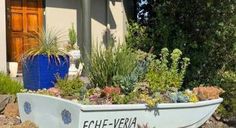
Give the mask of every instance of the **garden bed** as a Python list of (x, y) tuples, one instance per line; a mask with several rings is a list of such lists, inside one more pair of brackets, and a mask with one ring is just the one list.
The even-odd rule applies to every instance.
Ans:
[(101, 128), (117, 128), (121, 127), (132, 128), (137, 128), (138, 125), (147, 125), (152, 128), (153, 127), (163, 128), (188, 127), (198, 127), (202, 125), (208, 119), (209, 119), (219, 105), (223, 100), (222, 98), (212, 100), (202, 101), (194, 103), (165, 103), (157, 104), (154, 108), (150, 108), (143, 104), (109, 105), (84, 105), (60, 98), (49, 96), (36, 94), (26, 93), (20, 93), (16, 96), (18, 97), (18, 101), (21, 120), (24, 121), (29, 120), (35, 123), (40, 127), (45, 128), (50, 128), (54, 127), (59, 128)]

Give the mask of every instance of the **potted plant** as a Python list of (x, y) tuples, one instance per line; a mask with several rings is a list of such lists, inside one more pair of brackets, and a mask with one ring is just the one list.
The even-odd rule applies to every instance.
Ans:
[(78, 39), (77, 36), (78, 36), (75, 30), (74, 25), (73, 23), (71, 27), (71, 28), (68, 29), (69, 33), (68, 31), (69, 42), (68, 40), (68, 45), (66, 47), (68, 52), (69, 51), (74, 50), (78, 50), (78, 48), (77, 44), (76, 44)]
[(74, 25), (73, 23), (70, 29), (69, 27), (69, 34), (68, 32), (69, 39), (68, 43), (66, 47), (68, 53), (71, 57), (71, 61), (69, 71), (69, 75), (74, 75), (81, 74), (78, 72), (82, 72), (78, 70), (82, 70), (81, 68), (82, 64), (79, 64), (79, 66), (75, 66), (77, 65), (77, 60), (79, 60), (81, 55), (79, 48), (77, 44), (77, 40), (78, 40), (77, 36), (78, 36), (75, 30)]
[(32, 90), (36, 90), (40, 89), (53, 87), (56, 81), (56, 77), (58, 76), (62, 78), (63, 78), (68, 74), (69, 64), (69, 56), (63, 51), (58, 48), (58, 43), (60, 42), (61, 36), (60, 32), (58, 32), (54, 30), (50, 30), (46, 31), (42, 31), (38, 33), (33, 34), (29, 34), (29, 38), (33, 38), (34, 39), (38, 42), (38, 46), (34, 47), (26, 52), (23, 57), (23, 77), (24, 87), (27, 89)]

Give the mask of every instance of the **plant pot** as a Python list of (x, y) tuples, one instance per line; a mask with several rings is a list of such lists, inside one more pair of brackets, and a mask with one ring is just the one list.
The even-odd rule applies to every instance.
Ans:
[(71, 50), (67, 53), (71, 56), (70, 60), (71, 60), (69, 71), (69, 75), (71, 76), (75, 76), (79, 74), (79, 72), (78, 74), (79, 70), (76, 66), (77, 63), (76, 60), (77, 62), (80, 57), (80, 50)]
[(48, 96), (36, 94), (22, 93), (17, 95), (20, 114), (21, 120), (24, 121), (29, 120), (35, 123), (40, 127), (45, 128), (121, 128), (137, 128), (138, 124), (142, 125), (147, 123), (150, 128), (156, 127), (157, 128), (176, 128), (180, 127), (189, 128), (196, 128), (200, 126), (209, 119), (219, 105), (223, 100), (222, 98), (194, 103), (172, 103), (158, 104), (155, 108), (151, 109), (144, 104), (111, 105), (83, 105), (67, 100), (55, 97)]
[(18, 63), (16, 62), (8, 62), (8, 68), (10, 77), (17, 77), (18, 67)]
[(67, 53), (74, 59), (75, 59), (75, 60), (80, 58), (81, 54), (80, 55), (80, 50), (71, 50)]
[(28, 59), (24, 60), (23, 69), (23, 78), (24, 86), (25, 88), (30, 90), (47, 89), (53, 87), (54, 87), (55, 82), (57, 77), (64, 78), (68, 73), (70, 63), (69, 60), (69, 56), (65, 57), (61, 56), (57, 59), (54, 57), (50, 57), (43, 55), (38, 55), (33, 58), (26, 58)]

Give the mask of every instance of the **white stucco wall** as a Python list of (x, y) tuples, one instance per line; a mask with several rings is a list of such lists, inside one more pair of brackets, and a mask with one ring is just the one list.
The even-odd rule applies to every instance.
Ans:
[(0, 71), (6, 72), (7, 70), (7, 64), (6, 59), (7, 61), (6, 52), (6, 48), (7, 50), (6, 45), (6, 22), (5, 7), (5, 0), (0, 0), (0, 20), (1, 18), (0, 23), (0, 29), (1, 27), (0, 32), (0, 64), (1, 62), (0, 67)]
[(116, 44), (125, 42), (126, 24), (127, 20), (122, 1), (118, 1), (110, 0), (107, 4), (107, 0), (91, 0), (91, 12), (92, 36), (92, 46), (95, 47), (105, 47), (103, 46), (109, 44), (109, 40), (113, 37), (110, 36), (113, 36), (116, 42)]
[[(116, 41), (119, 43), (124, 43), (125, 39), (125, 35), (126, 27), (127, 20), (125, 12), (122, 1), (116, 1), (114, 2), (110, 1), (109, 3), (109, 7), (111, 11), (109, 17), (109, 21), (111, 32), (111, 34), (115, 36), (116, 37)], [(112, 17), (115, 22), (115, 27), (112, 26)]]
[[(123, 43), (125, 39), (126, 23), (126, 16), (122, 2), (123, 1), (110, 1), (107, 4), (107, 0), (91, 0), (91, 35), (92, 47), (98, 47), (96, 46), (102, 47), (109, 42), (110, 35), (114, 36), (117, 42), (122, 43)], [(81, 41), (82, 31), (82, 19), (81, 17), (82, 13), (81, 0), (46, 0), (45, 16), (45, 20), (46, 28), (55, 28), (58, 30), (62, 31), (65, 35), (63, 39), (65, 44), (66, 42), (67, 44), (68, 36), (68, 30), (73, 22), (76, 28), (77, 26), (77, 29), (79, 37), (79, 41)]]
[(92, 36), (91, 34), (92, 47), (101, 47), (99, 46), (104, 44), (102, 43), (106, 43), (107, 33), (106, 35), (107, 25), (107, 21), (106, 17), (107, 15), (107, 11), (106, 0), (91, 0), (91, 32)]
[(71, 26), (73, 22), (74, 24), (74, 26), (78, 32), (78, 36), (81, 37), (80, 35), (81, 33), (81, 11), (80, 12), (81, 8), (80, 0), (46, 0), (45, 15), (45, 21), (46, 29), (52, 29), (52, 28), (63, 33), (63, 37), (62, 39), (64, 44), (61, 44), (61, 47), (62, 46), (67, 43), (68, 39), (68, 30)]

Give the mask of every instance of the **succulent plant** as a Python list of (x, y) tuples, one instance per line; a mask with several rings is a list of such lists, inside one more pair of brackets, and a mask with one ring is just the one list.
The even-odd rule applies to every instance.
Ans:
[(220, 89), (222, 88), (211, 86), (206, 87), (200, 86), (195, 88), (194, 87), (193, 91), (197, 96), (199, 99), (200, 100), (210, 100), (219, 98), (220, 94), (224, 93), (224, 90)]
[(189, 97), (187, 96), (182, 92), (173, 92), (175, 93), (170, 93), (170, 97), (172, 101), (172, 102), (177, 103), (185, 103), (189, 102)]
[(190, 102), (198, 102), (199, 100), (196, 94), (194, 93), (192, 92), (194, 91), (187, 90), (186, 89), (184, 93), (187, 97), (188, 95), (189, 101)]
[(163, 92), (170, 91), (171, 88), (177, 88), (177, 89), (181, 88), (187, 68), (190, 63), (190, 59), (188, 58), (183, 58), (181, 57), (182, 53), (179, 49), (174, 49), (172, 53), (170, 54), (168, 49), (166, 48), (164, 48), (161, 50), (160, 59), (152, 60), (149, 66), (148, 71), (146, 75), (146, 80), (149, 84), (150, 87), (153, 92), (158, 92), (156, 91)]
[(114, 94), (118, 95), (122, 92), (121, 91), (120, 87), (110, 87), (106, 86), (102, 91), (102, 95), (103, 94), (107, 97), (109, 97)]
[(149, 62), (145, 60), (139, 60), (137, 63), (137, 65), (131, 73), (125, 76), (122, 76), (118, 75), (113, 77), (113, 79), (117, 85), (119, 85), (122, 89), (122, 91), (126, 94), (130, 93), (134, 88), (136, 83), (144, 76), (147, 71), (148, 66)]

